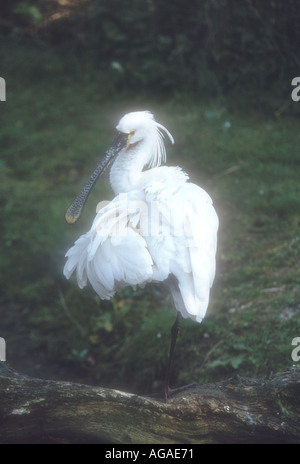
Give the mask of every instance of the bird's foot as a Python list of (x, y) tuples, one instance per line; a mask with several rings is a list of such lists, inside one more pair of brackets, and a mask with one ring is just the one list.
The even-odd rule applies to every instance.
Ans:
[(162, 391), (159, 392), (146, 395), (146, 398), (153, 398), (164, 399), (166, 403), (167, 403), (169, 399), (177, 394), (182, 392), (197, 385), (196, 383), (192, 383), (180, 387), (174, 388), (167, 387)]
[(164, 392), (165, 400), (167, 403), (169, 398), (190, 388), (192, 388), (196, 386), (198, 384), (194, 383), (192, 383), (190, 384), (184, 385), (180, 387), (172, 388), (169, 387), (165, 388)]

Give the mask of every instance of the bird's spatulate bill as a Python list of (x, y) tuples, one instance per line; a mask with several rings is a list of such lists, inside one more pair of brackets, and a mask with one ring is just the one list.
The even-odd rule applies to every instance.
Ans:
[(67, 210), (65, 214), (65, 219), (68, 224), (73, 224), (78, 221), (82, 214), (87, 200), (90, 193), (93, 187), (97, 180), (101, 175), (103, 173), (126, 144), (128, 139), (128, 134), (120, 133), (115, 137), (110, 148), (106, 152), (104, 157), (93, 173), (88, 181), (72, 203)]

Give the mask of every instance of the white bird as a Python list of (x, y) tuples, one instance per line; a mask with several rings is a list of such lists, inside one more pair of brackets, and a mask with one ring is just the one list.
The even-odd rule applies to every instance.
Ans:
[(71, 224), (77, 221), (81, 215), (88, 196), (96, 180), (111, 163), (110, 184), (116, 196), (112, 201), (98, 204), (97, 213), (90, 230), (79, 238), (71, 249), (66, 253), (67, 261), (64, 268), (64, 274), (68, 279), (76, 271), (78, 286), (83, 289), (88, 280), (101, 299), (110, 299), (116, 291), (126, 286), (143, 287), (150, 282), (165, 282), (170, 290), (178, 313), (172, 332), (172, 337), (165, 382), (165, 396), (170, 395), (169, 382), (170, 368), (179, 326), (180, 315), (198, 322), (202, 321), (208, 307), (210, 290), (215, 276), (215, 258), (217, 242), (218, 218), (209, 195), (200, 187), (188, 181), (188, 175), (178, 167), (160, 166), (167, 159), (163, 139), (163, 131), (174, 144), (173, 137), (165, 127), (155, 121), (153, 116), (148, 110), (125, 114), (116, 127), (118, 133), (108, 151), (88, 182), (66, 212), (66, 221)]

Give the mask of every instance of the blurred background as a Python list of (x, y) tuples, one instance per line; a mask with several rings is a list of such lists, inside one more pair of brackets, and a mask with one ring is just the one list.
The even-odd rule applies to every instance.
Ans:
[(159, 284), (135, 292), (127, 288), (109, 302), (100, 300), (89, 287), (81, 291), (74, 280), (66, 281), (62, 273), (65, 253), (79, 235), (89, 229), (98, 201), (113, 198), (107, 175), (100, 180), (91, 195), (82, 220), (71, 228), (64, 222), (64, 212), (96, 166), (114, 136), (114, 128), (121, 116), (128, 111), (148, 109), (175, 137), (175, 146), (167, 145), (167, 164), (180, 166), (190, 174), (191, 180), (206, 189), (213, 198), (220, 220), (217, 272), (207, 316), (202, 325), (183, 320), (175, 356), (172, 384), (217, 381), (232, 375), (263, 376), (291, 367), (292, 338), (300, 336), (300, 165), (300, 104), (291, 98), (293, 77), (300, 76), (300, 9), (298, 0), (243, 0), (191, 0), (187, 2), (160, 0), (2, 0), (0, 22), (0, 76), (6, 80), (6, 101), (0, 101), (0, 202), (1, 206), (0, 313), (0, 336), (6, 339), (8, 363), (21, 372), (36, 377), (76, 381), (141, 393), (151, 392), (161, 388), (169, 345), (170, 328), (176, 316), (170, 297)]

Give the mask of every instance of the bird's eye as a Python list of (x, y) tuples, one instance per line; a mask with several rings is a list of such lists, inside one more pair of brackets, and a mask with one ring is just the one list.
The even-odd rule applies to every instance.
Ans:
[(135, 132), (135, 130), (130, 130), (129, 135), (128, 133), (127, 146), (128, 147), (130, 143), (130, 141)]

